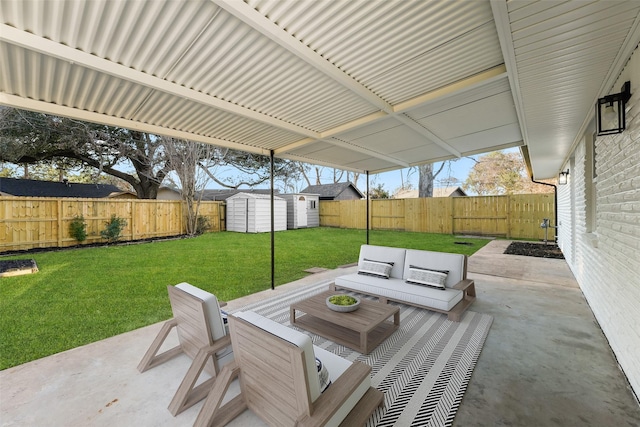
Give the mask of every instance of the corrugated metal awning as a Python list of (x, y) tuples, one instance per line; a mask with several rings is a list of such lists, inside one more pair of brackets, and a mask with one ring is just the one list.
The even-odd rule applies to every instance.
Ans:
[(529, 146), (533, 169), (539, 179), (555, 175), (584, 122), (589, 119), (595, 99), (610, 89), (613, 78), (640, 39), (638, 1), (601, 2), (407, 1), (361, 1), (109, 0), (80, 1), (0, 0), (0, 103), (18, 107), (230, 147), (349, 170), (378, 172), (525, 144)]

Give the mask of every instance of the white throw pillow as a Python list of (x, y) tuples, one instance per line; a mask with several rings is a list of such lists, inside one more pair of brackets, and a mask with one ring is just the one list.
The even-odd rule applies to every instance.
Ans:
[(445, 284), (449, 271), (436, 270), (410, 265), (409, 272), (406, 282), (408, 283), (421, 285), (431, 287), (442, 290), (445, 290)]
[(387, 279), (389, 279), (394, 263), (393, 262), (389, 262), (370, 260), (365, 258), (362, 262), (360, 269), (358, 270), (358, 274), (372, 276)]
[(320, 359), (315, 357), (317, 369), (320, 388), (320, 392), (322, 393), (331, 385), (331, 381), (329, 373), (327, 367), (322, 363)]

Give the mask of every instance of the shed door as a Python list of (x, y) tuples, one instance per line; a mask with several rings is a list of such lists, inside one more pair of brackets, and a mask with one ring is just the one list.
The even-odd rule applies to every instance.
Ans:
[(300, 196), (296, 202), (297, 204), (297, 213), (296, 211), (297, 219), (297, 224), (298, 228), (303, 227), (307, 227), (307, 202), (305, 196)]

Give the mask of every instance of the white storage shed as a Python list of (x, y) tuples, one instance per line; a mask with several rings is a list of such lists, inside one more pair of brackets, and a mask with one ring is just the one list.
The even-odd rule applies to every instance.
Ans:
[(280, 195), (286, 200), (287, 206), (287, 228), (290, 229), (317, 227), (319, 226), (319, 194), (297, 193), (292, 194), (286, 194)]
[[(271, 196), (267, 194), (238, 193), (226, 199), (226, 225), (228, 231), (245, 232), (250, 233), (271, 232), (271, 210), (270, 208)], [(287, 229), (287, 208), (285, 199), (275, 196), (274, 199), (274, 231), (281, 231)]]

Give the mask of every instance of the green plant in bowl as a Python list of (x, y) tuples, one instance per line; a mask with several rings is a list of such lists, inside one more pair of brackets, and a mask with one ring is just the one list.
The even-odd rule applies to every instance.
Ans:
[(354, 297), (347, 295), (334, 295), (329, 298), (329, 302), (336, 305), (343, 306), (349, 306), (357, 303), (358, 301)]

